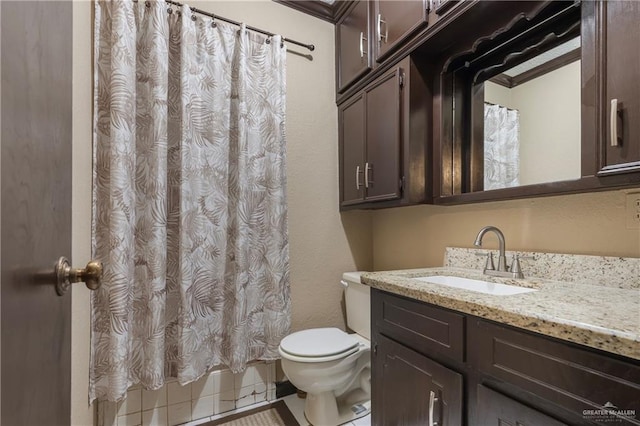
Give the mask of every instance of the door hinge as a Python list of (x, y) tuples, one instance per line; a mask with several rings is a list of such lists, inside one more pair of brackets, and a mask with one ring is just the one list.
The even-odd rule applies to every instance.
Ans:
[(404, 86), (405, 75), (404, 72), (400, 74), (399, 79), (399, 87), (401, 88), (405, 87)]

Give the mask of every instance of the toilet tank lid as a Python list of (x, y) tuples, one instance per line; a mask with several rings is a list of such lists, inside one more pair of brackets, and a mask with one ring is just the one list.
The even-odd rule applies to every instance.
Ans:
[(321, 357), (339, 354), (358, 346), (358, 340), (352, 336), (337, 328), (316, 328), (299, 331), (291, 334), (283, 339), (280, 344), (281, 349), (290, 354), (305, 357)]
[(366, 272), (367, 271), (356, 271), (354, 272), (347, 272), (343, 273), (342, 279), (348, 282), (352, 282), (361, 283), (360, 278), (362, 274)]

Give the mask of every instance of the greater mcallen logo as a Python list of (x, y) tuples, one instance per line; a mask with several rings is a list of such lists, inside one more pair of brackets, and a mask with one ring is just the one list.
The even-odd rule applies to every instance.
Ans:
[(608, 401), (599, 409), (589, 409), (583, 410), (583, 417), (586, 419), (602, 422), (621, 422), (626, 419), (636, 419), (636, 410), (620, 409), (612, 403)]

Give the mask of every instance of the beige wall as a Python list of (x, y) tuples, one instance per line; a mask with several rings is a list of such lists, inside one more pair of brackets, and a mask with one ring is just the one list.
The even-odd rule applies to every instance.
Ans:
[[(313, 53), (290, 44), (287, 59), (287, 121), (289, 224), (291, 263), (292, 329), (296, 330), (309, 327), (328, 326), (344, 327), (339, 280), (343, 271), (372, 268), (371, 218), (369, 212), (338, 213), (338, 176), (337, 109), (335, 105), (334, 60), (334, 30), (331, 24), (269, 1), (239, 1), (191, 2), (194, 6), (317, 46)], [(91, 7), (89, 2), (79, 1), (74, 6), (74, 176), (73, 264), (82, 264), (88, 260), (90, 252), (91, 112)], [(72, 424), (89, 426), (93, 421), (93, 412), (87, 405), (89, 349), (89, 292), (77, 286), (73, 291), (73, 325)]]
[(520, 181), (522, 185), (565, 180), (576, 179), (581, 176), (580, 148), (581, 92), (580, 61), (574, 62), (514, 88), (512, 98), (513, 108), (520, 110), (520, 159)]
[(520, 114), (520, 185), (576, 179), (581, 176), (580, 161), (581, 150), (580, 123), (581, 116), (580, 105), (581, 92), (580, 60), (572, 63), (511, 89), (489, 82), (485, 82), (485, 101), (518, 110)]
[[(473, 247), (473, 241), (480, 228), (486, 225), (495, 225), (505, 233), (507, 249), (533, 251), (635, 257), (640, 257), (640, 230), (626, 229), (625, 212), (627, 191), (610, 191), (605, 192), (487, 203), (459, 206), (419, 206), (378, 211), (373, 215), (374, 270), (384, 270), (436, 266), (442, 266), (445, 246)], [(497, 240), (490, 238), (485, 240), (485, 247), (497, 248)], [(526, 275), (526, 263), (522, 264)]]

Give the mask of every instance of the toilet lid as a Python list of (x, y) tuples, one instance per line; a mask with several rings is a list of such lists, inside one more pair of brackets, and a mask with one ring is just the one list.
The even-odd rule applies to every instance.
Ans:
[(323, 357), (340, 354), (355, 349), (358, 345), (358, 340), (352, 336), (337, 328), (316, 328), (295, 332), (285, 337), (280, 344), (280, 348), (284, 351), (290, 354), (302, 357)]

